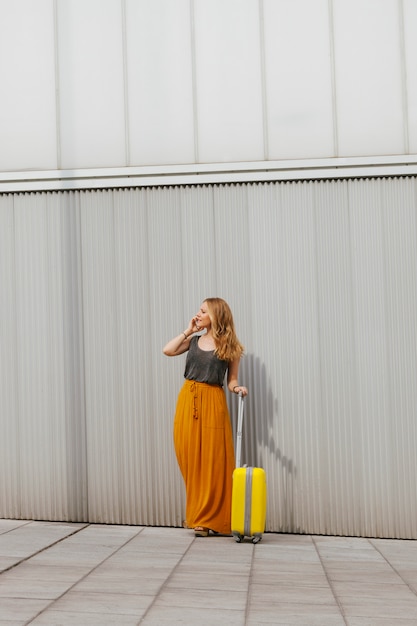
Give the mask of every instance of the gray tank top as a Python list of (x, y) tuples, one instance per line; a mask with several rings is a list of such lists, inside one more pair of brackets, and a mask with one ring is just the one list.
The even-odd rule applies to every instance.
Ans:
[(219, 386), (223, 386), (224, 379), (228, 366), (228, 362), (219, 359), (214, 353), (214, 351), (206, 351), (199, 348), (198, 343), (199, 336), (192, 337), (186, 359), (184, 377), (187, 379)]

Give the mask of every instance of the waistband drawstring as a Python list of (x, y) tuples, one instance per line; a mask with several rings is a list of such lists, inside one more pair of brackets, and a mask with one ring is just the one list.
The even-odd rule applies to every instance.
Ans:
[(193, 395), (193, 417), (194, 419), (198, 419), (197, 400), (197, 386), (195, 382), (192, 382), (190, 386), (190, 390)]

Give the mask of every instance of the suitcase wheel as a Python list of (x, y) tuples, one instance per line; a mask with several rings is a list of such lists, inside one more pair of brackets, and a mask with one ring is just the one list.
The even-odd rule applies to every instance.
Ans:
[(243, 535), (242, 535), (238, 533), (233, 533), (233, 534), (235, 541), (239, 543), (242, 542), (243, 538)]
[(262, 539), (262, 535), (255, 535), (252, 540), (253, 545), (254, 544), (257, 544)]

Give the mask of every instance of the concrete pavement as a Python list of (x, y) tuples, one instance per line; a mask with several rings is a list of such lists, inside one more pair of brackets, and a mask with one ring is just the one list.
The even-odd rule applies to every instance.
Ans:
[(255, 546), (249, 541), (238, 544), (230, 537), (214, 536), (195, 538), (192, 531), (184, 529), (0, 520), (0, 626), (14, 626), (32, 624), (39, 626), (131, 626), (135, 625), (160, 626), (182, 624), (194, 626), (230, 625), (341, 626), (417, 626), (417, 541), (274, 534), (265, 534), (261, 542)]

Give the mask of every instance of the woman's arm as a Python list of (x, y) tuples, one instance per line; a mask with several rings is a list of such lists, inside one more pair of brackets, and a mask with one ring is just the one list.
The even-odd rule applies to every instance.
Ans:
[(184, 332), (170, 340), (163, 348), (163, 353), (168, 356), (176, 356), (181, 354), (188, 350), (190, 341), (190, 336), (188, 336), (186, 332)]
[(238, 380), (238, 374), (239, 368), (240, 358), (238, 358), (233, 361), (229, 363), (227, 381), (228, 389), (232, 392), (237, 394), (241, 393), (245, 397), (248, 393), (248, 389), (244, 386), (239, 385)]
[(190, 340), (192, 335), (198, 331), (196, 323), (196, 319), (193, 317), (190, 321), (187, 329), (172, 339), (165, 345), (163, 349), (163, 353), (168, 356), (176, 356), (181, 354), (185, 352), (189, 349)]

